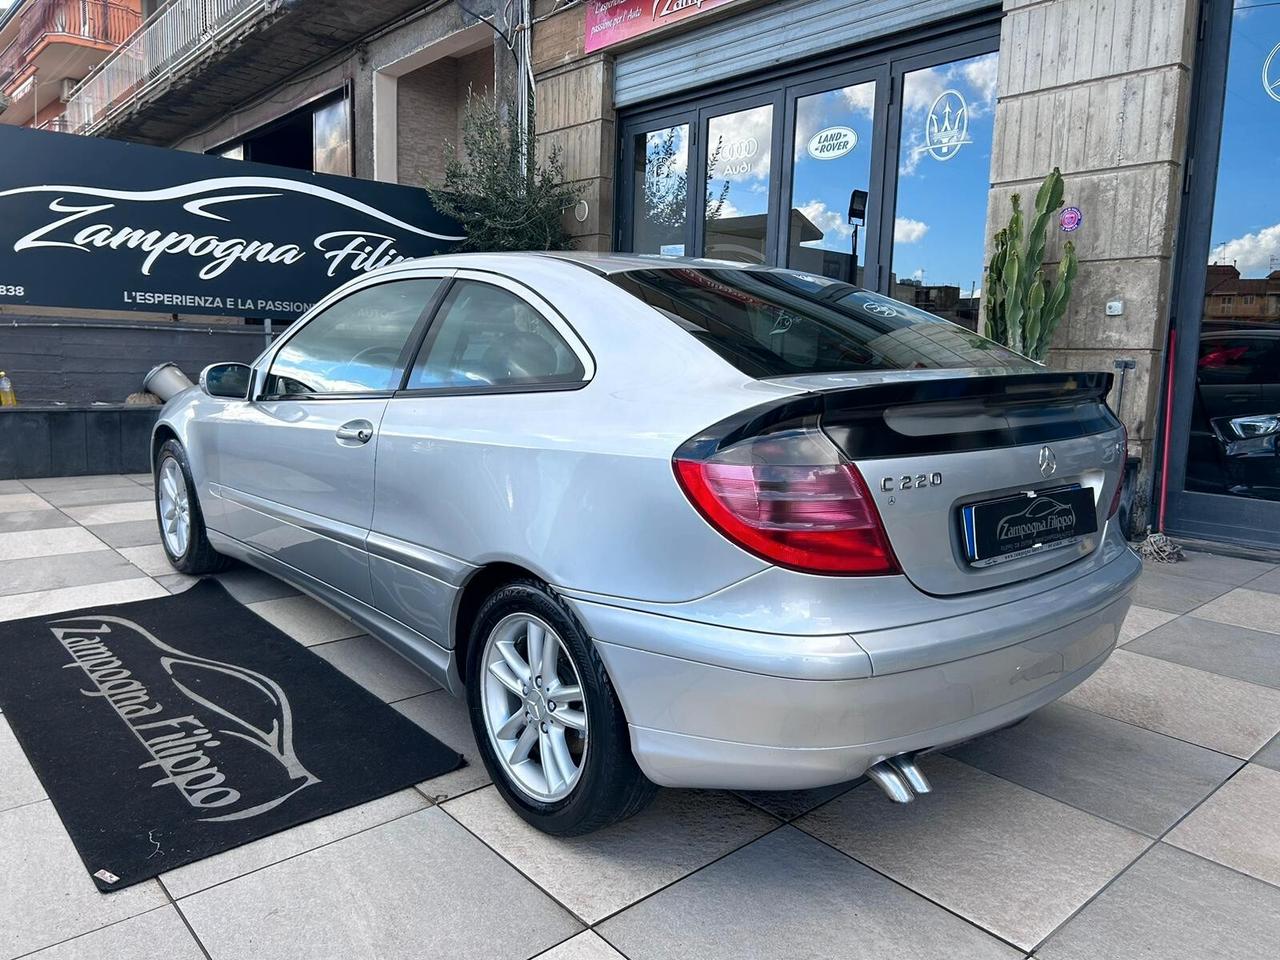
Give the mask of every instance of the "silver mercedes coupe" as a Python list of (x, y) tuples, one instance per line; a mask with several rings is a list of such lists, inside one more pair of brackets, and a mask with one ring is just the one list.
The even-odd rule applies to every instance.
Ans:
[(353, 620), (467, 702), (480, 753), (496, 786), (521, 817), (550, 834), (583, 834), (637, 812), (660, 786), (768, 790), (810, 788), (867, 776), (898, 802), (930, 790), (916, 756), (1016, 722), (1086, 679), (1112, 652), (1140, 566), (1115, 522), (1127, 439), (1106, 403), (1110, 374), (1050, 371), (962, 327), (835, 279), (786, 270), (666, 257), (513, 254), (443, 256), (385, 267), (347, 283), (322, 300), (249, 365), (217, 363), (164, 407), (152, 440), (158, 517), (170, 562), (185, 574), (214, 573), (236, 558), (284, 579)]

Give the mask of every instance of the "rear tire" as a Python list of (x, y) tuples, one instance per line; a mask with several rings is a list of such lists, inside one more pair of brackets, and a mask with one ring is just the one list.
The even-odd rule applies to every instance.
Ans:
[(499, 589), (484, 602), (476, 617), (469, 643), (467, 695), (474, 735), (484, 763), (498, 791), (519, 816), (538, 829), (551, 835), (570, 836), (592, 832), (636, 814), (652, 799), (657, 789), (640, 771), (632, 755), (625, 716), (593, 643), (563, 602), (536, 580), (518, 580)]
[(230, 559), (218, 553), (210, 544), (184, 448), (177, 440), (169, 439), (162, 445), (156, 458), (154, 479), (156, 513), (163, 547), (171, 565), (180, 573), (196, 576), (220, 572), (230, 565)]

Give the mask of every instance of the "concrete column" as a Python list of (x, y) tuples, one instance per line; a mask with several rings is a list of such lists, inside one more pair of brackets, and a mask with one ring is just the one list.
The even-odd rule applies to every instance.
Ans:
[[(1004, 0), (988, 238), (1008, 221), (1010, 195), (1019, 192), (1028, 208), (1043, 177), (1058, 165), (1064, 174), (1066, 205), (1080, 207), (1084, 224), (1070, 235), (1052, 225), (1046, 260), (1057, 262), (1066, 238), (1073, 239), (1080, 265), (1068, 311), (1057, 331), (1047, 361), (1056, 369), (1114, 371), (1114, 359), (1131, 356), (1138, 365), (1128, 376), (1121, 414), (1130, 432), (1131, 452), (1143, 456), (1143, 475), (1149, 477), (1162, 352), (1167, 334), (1173, 253), (1184, 173), (1191, 73), (1199, 10), (1198, 0)], [(1105, 316), (1106, 302), (1123, 300), (1122, 316)]]
[[(565, 228), (576, 238), (578, 250), (601, 251), (612, 250), (615, 177), (616, 132), (613, 99), (613, 57), (604, 53), (583, 55), (585, 3), (567, 8), (535, 26), (533, 36), (533, 58), (536, 82), (536, 129), (539, 152), (543, 157), (554, 147), (559, 148), (567, 179), (581, 186), (586, 218), (578, 219), (583, 210), (565, 212)], [(537, 4), (535, 16), (549, 11), (551, 3)]]

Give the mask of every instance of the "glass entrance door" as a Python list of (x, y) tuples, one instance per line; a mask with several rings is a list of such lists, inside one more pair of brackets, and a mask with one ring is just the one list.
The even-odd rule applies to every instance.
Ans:
[(974, 329), (978, 322), (990, 173), (998, 36), (998, 20), (902, 46), (886, 46), (821, 68), (797, 69), (722, 90), (696, 94), (671, 105), (622, 115), (617, 249), (645, 253), (684, 254), (789, 267), (844, 280), (896, 297)]
[(1176, 318), (1177, 363), (1173, 373), (1175, 427), (1169, 442), (1170, 464), (1166, 527), (1171, 531), (1208, 539), (1226, 539), (1272, 547), (1280, 546), (1280, 194), (1275, 185), (1280, 143), (1280, 5), (1258, 2), (1218, 3), (1211, 8), (1211, 27), (1197, 62), (1202, 63), (1196, 137), (1192, 148), (1204, 177), (1190, 184)]

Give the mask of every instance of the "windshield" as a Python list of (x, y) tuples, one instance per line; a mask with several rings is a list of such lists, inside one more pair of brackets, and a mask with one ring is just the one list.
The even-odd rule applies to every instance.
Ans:
[(967, 329), (906, 304), (829, 278), (785, 270), (667, 268), (619, 272), (609, 277), (615, 284), (659, 311), (747, 375), (758, 378), (854, 371), (992, 367), (1038, 370), (1031, 361)]

